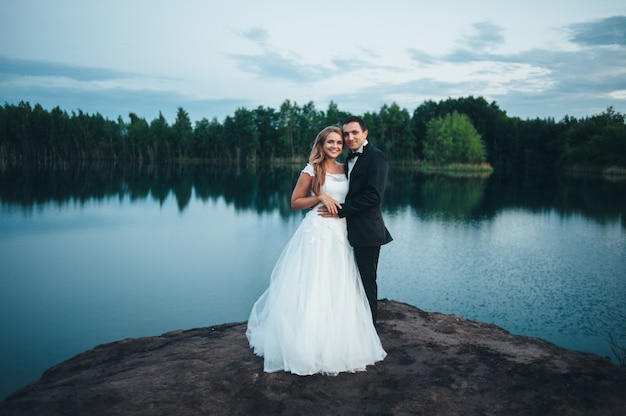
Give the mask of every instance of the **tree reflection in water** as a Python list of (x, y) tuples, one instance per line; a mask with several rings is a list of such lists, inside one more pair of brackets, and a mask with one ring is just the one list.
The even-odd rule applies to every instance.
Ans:
[[(162, 204), (171, 194), (175, 197), (179, 210), (184, 211), (193, 197), (204, 201), (221, 199), (241, 211), (250, 210), (259, 214), (277, 211), (281, 217), (287, 218), (298, 214), (290, 208), (290, 196), (302, 166), (264, 166), (248, 167), (233, 165), (181, 164), (149, 165), (82, 165), (56, 168), (27, 167), (7, 168), (0, 173), (0, 203), (21, 206), (26, 213), (43, 203), (66, 204), (113, 198), (136, 200), (151, 198)], [(393, 213), (408, 206), (420, 217), (436, 217), (445, 221), (472, 221), (494, 217), (501, 209), (513, 207), (534, 211), (555, 210), (562, 215), (582, 214), (602, 223), (618, 219), (626, 229), (626, 181), (610, 181), (597, 177), (560, 177), (550, 174), (535, 178), (505, 179), (495, 174), (489, 177), (457, 177), (440, 174), (424, 174), (415, 169), (391, 168), (383, 207), (385, 212)]]

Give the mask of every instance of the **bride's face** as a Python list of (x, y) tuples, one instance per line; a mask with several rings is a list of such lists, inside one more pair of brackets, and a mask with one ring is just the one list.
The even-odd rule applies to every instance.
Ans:
[(337, 158), (341, 153), (343, 149), (343, 139), (340, 134), (335, 132), (331, 132), (326, 138), (323, 145), (323, 149), (325, 154), (327, 158)]

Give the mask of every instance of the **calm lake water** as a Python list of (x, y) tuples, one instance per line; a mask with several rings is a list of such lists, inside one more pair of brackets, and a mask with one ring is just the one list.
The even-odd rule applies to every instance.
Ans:
[[(252, 304), (267, 286), (274, 262), (304, 215), (289, 208), (290, 194), (301, 167), (264, 169), (189, 165), (154, 168), (89, 167), (49, 170), (6, 170), (0, 173), (0, 332), (0, 398), (39, 378), (45, 369), (97, 345), (131, 337), (158, 335), (170, 331), (246, 320)], [(610, 333), (626, 346), (626, 183), (595, 178), (544, 178), (513, 183), (497, 178), (452, 178), (393, 168), (390, 174), (384, 216), (395, 241), (382, 248), (379, 270), (379, 296), (408, 303), (425, 310), (453, 314), (498, 325), (513, 333), (539, 337), (568, 348), (613, 357), (607, 337)]]

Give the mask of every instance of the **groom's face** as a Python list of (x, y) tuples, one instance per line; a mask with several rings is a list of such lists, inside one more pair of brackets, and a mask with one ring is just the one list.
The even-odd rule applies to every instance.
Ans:
[(359, 149), (364, 143), (367, 137), (368, 132), (367, 130), (363, 131), (360, 126), (359, 122), (352, 122), (342, 126), (345, 145), (352, 151)]

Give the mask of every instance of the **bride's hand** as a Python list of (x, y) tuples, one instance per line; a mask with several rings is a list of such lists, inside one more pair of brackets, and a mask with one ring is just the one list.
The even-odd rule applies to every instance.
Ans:
[(327, 195), (322, 194), (318, 197), (324, 206), (317, 209), (321, 216), (328, 217), (332, 217), (337, 216), (339, 207), (340, 209), (342, 205), (332, 198)]

